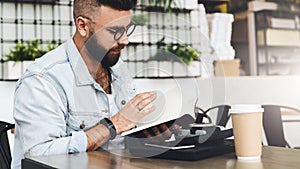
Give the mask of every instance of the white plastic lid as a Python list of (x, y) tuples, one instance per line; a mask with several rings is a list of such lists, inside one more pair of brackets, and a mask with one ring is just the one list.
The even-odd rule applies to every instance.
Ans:
[(255, 112), (255, 113), (259, 112), (263, 112), (265, 110), (260, 106), (262, 105), (254, 104), (239, 104), (235, 105), (231, 105), (230, 111), (229, 109), (230, 114), (246, 113), (251, 113)]

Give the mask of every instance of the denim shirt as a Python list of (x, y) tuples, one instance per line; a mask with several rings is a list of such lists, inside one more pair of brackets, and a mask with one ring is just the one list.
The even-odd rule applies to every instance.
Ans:
[[(55, 154), (81, 152), (86, 151), (87, 145), (87, 138), (84, 131), (89, 128), (92, 127), (104, 117), (111, 117), (107, 95), (98, 83), (91, 76), (79, 52), (74, 43), (72, 38), (65, 43), (42, 57), (29, 66), (24, 74), (17, 83), (14, 102), (15, 136), (14, 148), (12, 164), (12, 168), (21, 168), (21, 159), (28, 156), (51, 155)], [(121, 60), (116, 65), (111, 68), (112, 80), (112, 91), (117, 108), (120, 109), (135, 95), (135, 86), (133, 85), (131, 77), (126, 67)]]

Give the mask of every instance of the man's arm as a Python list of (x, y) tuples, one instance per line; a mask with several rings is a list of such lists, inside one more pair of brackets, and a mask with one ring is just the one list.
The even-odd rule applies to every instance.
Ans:
[[(20, 129), (17, 134), (24, 145), (24, 154), (35, 155), (44, 155), (79, 152), (95, 150), (109, 140), (111, 134), (108, 128), (102, 124), (97, 125), (84, 133), (83, 131), (73, 132), (70, 137), (66, 131), (66, 127), (67, 127), (64, 114), (68, 111), (61, 98), (55, 86), (48, 80), (44, 77), (40, 76), (32, 76), (22, 80), (22, 84), (17, 87), (15, 95), (15, 100), (14, 115), (17, 127)], [(154, 111), (154, 107), (146, 108), (140, 111), (137, 107), (138, 104), (143, 108), (152, 102), (156, 97), (156, 92), (145, 92), (138, 95), (131, 100), (126, 105), (118, 114), (111, 118), (111, 120), (115, 126), (117, 134), (130, 129), (135, 126), (138, 121), (146, 115)]]
[(16, 123), (16, 138), (20, 140), (23, 144), (22, 146), (24, 155), (45, 155), (65, 153), (80, 152), (86, 151), (87, 143), (87, 139), (86, 135), (83, 131), (73, 132), (72, 135), (68, 135), (66, 127), (65, 113), (68, 111), (60, 97), (58, 92), (51, 82), (43, 76), (33, 75), (22, 80), (21, 84), (17, 86), (14, 103), (14, 116)]
[[(145, 115), (147, 115), (155, 110), (155, 107), (145, 107), (148, 105), (156, 99), (156, 92), (145, 92), (137, 95), (125, 105), (125, 107), (120, 110), (117, 114), (110, 119), (114, 126), (115, 132), (115, 134), (119, 134), (130, 129), (136, 125)], [(87, 138), (88, 142), (87, 150), (89, 151), (94, 150), (98, 148), (107, 141), (108, 141), (111, 136), (110, 130), (104, 125), (100, 124), (86, 131)], [(138, 108), (141, 107), (141, 109)]]
[(87, 145), (87, 151), (91, 151), (95, 150), (108, 141), (110, 137), (110, 133), (108, 128), (105, 126), (101, 124), (98, 125), (86, 131), (87, 139), (88, 140)]

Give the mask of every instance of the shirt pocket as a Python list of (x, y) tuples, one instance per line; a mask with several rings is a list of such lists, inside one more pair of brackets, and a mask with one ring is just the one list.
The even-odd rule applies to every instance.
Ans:
[(74, 131), (78, 131), (87, 129), (94, 126), (96, 124), (103, 118), (101, 113), (97, 112), (72, 112), (74, 111), (70, 112), (69, 111), (69, 115), (67, 120), (67, 124), (70, 129)]

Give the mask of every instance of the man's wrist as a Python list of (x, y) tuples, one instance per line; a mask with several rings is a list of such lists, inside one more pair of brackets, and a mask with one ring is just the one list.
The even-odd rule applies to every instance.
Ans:
[(100, 120), (100, 124), (101, 124), (108, 128), (110, 133), (110, 140), (114, 139), (115, 138), (117, 134), (116, 129), (113, 123), (110, 119), (106, 118), (102, 118), (104, 119)]

